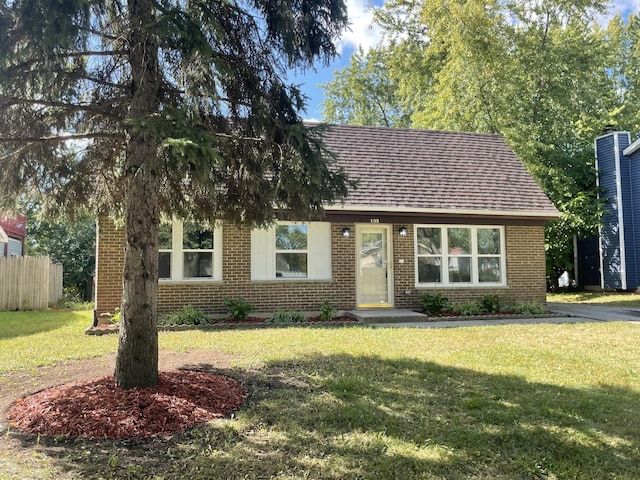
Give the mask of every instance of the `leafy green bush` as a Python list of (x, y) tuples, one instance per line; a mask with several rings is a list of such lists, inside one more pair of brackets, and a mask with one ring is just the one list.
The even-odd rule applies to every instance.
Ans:
[(483, 312), (478, 302), (472, 300), (464, 302), (458, 302), (451, 305), (451, 311), (457, 315), (466, 316), (480, 315)]
[(232, 299), (229, 297), (225, 297), (223, 301), (228, 311), (229, 316), (228, 318), (233, 320), (240, 321), (245, 320), (250, 312), (254, 309), (243, 297), (239, 297), (236, 299)]
[(533, 301), (526, 302), (517, 302), (511, 306), (511, 312), (518, 314), (544, 314), (546, 311), (543, 305), (537, 302)]
[(185, 305), (183, 308), (175, 312), (168, 314), (159, 320), (159, 324), (164, 326), (171, 325), (202, 325), (210, 323), (209, 319), (206, 316), (201, 310), (195, 308), (190, 305)]
[(480, 304), (483, 310), (487, 312), (498, 312), (500, 309), (500, 300), (498, 295), (489, 295), (483, 296), (480, 300)]
[(67, 308), (73, 310), (94, 310), (94, 304), (95, 303), (83, 300), (81, 296), (75, 288), (69, 287), (65, 287), (63, 291), (63, 296), (52, 305), (55, 308)]
[(282, 323), (302, 323), (306, 321), (305, 317), (302, 313), (293, 311), (279, 311), (274, 314), (272, 318), (266, 320), (266, 323), (273, 323), (277, 324)]
[(439, 315), (443, 309), (447, 309), (450, 307), (450, 303), (448, 299), (439, 293), (437, 294), (426, 294), (422, 295), (421, 299), (423, 304), (423, 312), (430, 315)]
[(332, 304), (327, 301), (323, 301), (320, 307), (320, 321), (329, 321), (333, 319), (336, 314), (336, 309)]

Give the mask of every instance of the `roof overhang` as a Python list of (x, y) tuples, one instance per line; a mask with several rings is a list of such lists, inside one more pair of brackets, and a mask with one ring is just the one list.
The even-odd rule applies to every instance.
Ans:
[(8, 243), (8, 237), (6, 233), (2, 227), (0, 225), (0, 243)]
[(409, 216), (416, 215), (427, 216), (431, 215), (436, 216), (469, 217), (475, 218), (482, 217), (517, 219), (554, 220), (560, 217), (559, 211), (541, 210), (533, 210), (529, 211), (515, 210), (514, 211), (506, 210), (455, 209), (416, 208), (385, 206), (377, 206), (333, 205), (323, 208), (328, 212), (380, 212), (402, 216)]
[(623, 155), (628, 156), (632, 155), (634, 153), (640, 149), (640, 139), (638, 139), (632, 143), (623, 150)]

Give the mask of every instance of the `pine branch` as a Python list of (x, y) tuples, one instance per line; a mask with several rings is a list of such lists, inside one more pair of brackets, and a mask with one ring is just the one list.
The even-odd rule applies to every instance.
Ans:
[[(0, 144), (13, 143), (27, 143), (30, 145), (82, 140), (103, 138), (124, 140), (126, 136), (122, 133), (95, 132), (97, 133), (83, 134), (57, 135), (46, 137), (0, 137)], [(8, 156), (16, 153), (14, 152), (6, 156)]]
[[(39, 105), (47, 107), (58, 108), (62, 109), (69, 113), (83, 112), (114, 119), (122, 120), (121, 116), (108, 112), (99, 108), (92, 104), (85, 105), (43, 100), (16, 98), (0, 97), (0, 108), (5, 108), (17, 105)], [(117, 101), (116, 99), (112, 99), (113, 103)], [(125, 96), (120, 98), (125, 101)]]

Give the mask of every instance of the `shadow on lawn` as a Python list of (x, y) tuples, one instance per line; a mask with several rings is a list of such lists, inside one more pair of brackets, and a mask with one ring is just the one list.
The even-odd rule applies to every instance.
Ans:
[[(607, 387), (576, 389), (531, 383), (519, 377), (495, 375), (408, 359), (384, 359), (373, 356), (309, 356), (293, 363), (276, 363), (258, 371), (225, 371), (242, 380), (251, 391), (247, 407), (237, 414), (238, 419), (202, 426), (172, 440), (130, 444), (119, 442), (65, 441), (61, 446), (41, 447), (64, 468), (83, 478), (177, 478), (201, 479), (272, 478), (375, 479), (448, 478), (640, 478), (639, 426), (640, 396), (636, 391)], [(210, 369), (205, 364), (189, 368)]]

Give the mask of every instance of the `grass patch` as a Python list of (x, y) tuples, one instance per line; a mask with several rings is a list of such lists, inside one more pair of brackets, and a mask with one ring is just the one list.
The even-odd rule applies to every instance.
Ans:
[(640, 295), (630, 293), (606, 292), (574, 292), (570, 293), (547, 293), (547, 302), (566, 303), (574, 303), (628, 307), (636, 307), (640, 308)]
[[(197, 428), (170, 441), (136, 444), (82, 440), (32, 441), (30, 449), (38, 453), (38, 465), (34, 467), (34, 453), (25, 454), (25, 471), (20, 470), (20, 458), (12, 458), (12, 474), (42, 479), (55, 470), (63, 478), (186, 478), (363, 479), (396, 478), (444, 479), (485, 478), (509, 479), (640, 478), (640, 350), (640, 325), (628, 323), (593, 323), (565, 325), (516, 325), (446, 329), (373, 329), (358, 327), (331, 329), (266, 329), (246, 331), (199, 331), (159, 333), (161, 349), (179, 351), (199, 349), (218, 351), (236, 356), (237, 364), (230, 373), (250, 387), (249, 403), (235, 417)], [(72, 333), (73, 341), (85, 347), (87, 355), (115, 349), (114, 336), (91, 337)], [(72, 328), (73, 320), (32, 336)], [(15, 335), (1, 341), (18, 341), (22, 336)], [(0, 334), (4, 325), (0, 315)]]
[(114, 352), (117, 347), (117, 337), (100, 339), (85, 335), (84, 331), (93, 323), (93, 313), (89, 311), (52, 310), (44, 311), (0, 312), (0, 374), (21, 369), (27, 370), (42, 366), (50, 366), (64, 361), (101, 356), (109, 352)]

